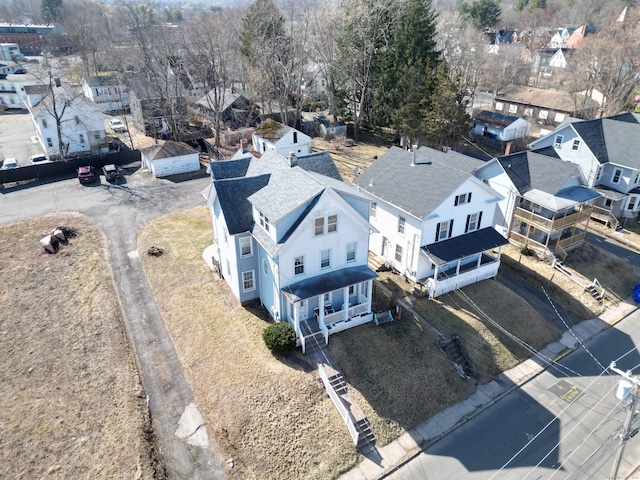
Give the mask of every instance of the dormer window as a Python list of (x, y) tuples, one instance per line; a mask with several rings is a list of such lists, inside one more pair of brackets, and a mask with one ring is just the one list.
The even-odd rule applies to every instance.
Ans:
[(260, 212), (260, 215), (259, 220), (260, 224), (265, 230), (265, 231), (269, 232), (269, 227), (270, 229), (268, 218), (261, 213), (263, 212)]
[(622, 170), (618, 168), (616, 168), (613, 174), (612, 179), (612, 183), (614, 183), (616, 184), (620, 182), (621, 174), (622, 174)]

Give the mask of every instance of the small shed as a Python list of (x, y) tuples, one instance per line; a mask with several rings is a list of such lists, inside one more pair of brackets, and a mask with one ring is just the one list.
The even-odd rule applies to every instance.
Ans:
[(508, 141), (520, 138), (524, 138), (529, 135), (531, 124), (525, 120), (514, 116), (505, 115), (498, 113), (484, 110), (479, 112), (474, 112), (472, 116), (472, 133), (476, 135), (485, 136), (502, 141)]
[(179, 174), (198, 171), (201, 167), (199, 159), (199, 152), (188, 145), (178, 142), (168, 141), (161, 144), (146, 148), (141, 151), (142, 163), (155, 177), (162, 177)]
[(319, 128), (320, 134), (324, 137), (328, 137), (332, 138), (338, 136), (347, 136), (347, 127), (344, 121), (338, 121), (335, 117), (331, 119), (321, 114), (317, 114), (319, 115), (314, 115), (314, 120), (319, 123)]

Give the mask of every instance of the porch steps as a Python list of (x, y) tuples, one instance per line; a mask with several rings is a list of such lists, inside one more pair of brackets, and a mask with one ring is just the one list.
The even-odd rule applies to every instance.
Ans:
[(376, 272), (384, 271), (388, 269), (386, 259), (381, 256), (373, 254), (369, 254), (368, 260), (368, 264), (371, 269)]
[(604, 301), (604, 291), (601, 289), (599, 289), (593, 284), (585, 288), (585, 289), (598, 303), (602, 304)]
[(341, 395), (347, 393), (348, 391), (347, 383), (341, 373), (337, 373), (337, 374), (329, 378), (329, 383), (337, 393)]
[(445, 355), (449, 361), (451, 361), (461, 377), (466, 378), (477, 376), (475, 370), (472, 366), (471, 362), (460, 342), (459, 336), (455, 334), (450, 335), (445, 335), (438, 337), (437, 342), (440, 349)]
[(363, 418), (355, 424), (356, 429), (360, 435), (357, 447), (360, 451), (368, 446), (375, 444), (376, 437), (370, 426), (369, 422), (367, 418)]

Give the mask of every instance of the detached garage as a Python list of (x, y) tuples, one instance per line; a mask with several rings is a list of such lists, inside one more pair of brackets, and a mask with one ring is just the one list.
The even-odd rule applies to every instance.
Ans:
[(199, 153), (187, 144), (170, 141), (169, 141), (142, 150), (141, 153), (143, 165), (156, 177), (162, 177), (179, 174), (198, 171), (200, 168)]

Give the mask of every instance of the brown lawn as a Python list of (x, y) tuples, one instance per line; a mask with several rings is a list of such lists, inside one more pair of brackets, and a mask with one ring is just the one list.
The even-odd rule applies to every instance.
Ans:
[[(0, 465), (2, 478), (91, 478), (102, 479), (125, 478), (155, 478), (152, 446), (144, 394), (139, 380), (136, 361), (129, 344), (109, 267), (105, 255), (106, 243), (101, 233), (79, 214), (55, 214), (36, 218), (0, 227), (0, 322), (0, 339), (3, 360), (0, 364), (0, 426)], [(45, 253), (39, 242), (41, 237), (56, 226), (69, 226), (78, 234), (55, 255)], [(156, 463), (157, 475), (162, 475), (162, 468)]]
[[(208, 420), (211, 435), (218, 440), (221, 450), (236, 462), (230, 477), (268, 479), (333, 478), (356, 465), (361, 458), (354, 448), (342, 420), (318, 382), (316, 370), (299, 351), (287, 357), (273, 357), (264, 346), (260, 333), (266, 326), (266, 313), (258, 306), (243, 308), (238, 305), (223, 280), (215, 280), (200, 256), (212, 239), (210, 217), (206, 208), (202, 207), (161, 218), (148, 225), (139, 235), (139, 251), (144, 253), (151, 244), (162, 247), (165, 253), (159, 258), (142, 255), (146, 271), (188, 377), (197, 396), (200, 409)], [(381, 326), (369, 324), (330, 337), (330, 350), (351, 386), (351, 393), (368, 417), (382, 446), (435, 413), (469, 396), (475, 389), (473, 382), (461, 379), (438, 349), (434, 333), (405, 312), (399, 321)], [(453, 296), (436, 302), (417, 297), (416, 307), (428, 320), (446, 333), (459, 332), (484, 381), (526, 357), (527, 353), (507, 339), (492, 326), (485, 325), (476, 313), (459, 298)], [(547, 324), (525, 303), (495, 282), (488, 281), (464, 291), (482, 310), (538, 348), (559, 337), (555, 328)], [(384, 284), (404, 293), (409, 286), (387, 273)], [(518, 319), (500, 318), (501, 306), (519, 311)], [(391, 300), (376, 289), (377, 303), (386, 307)]]

